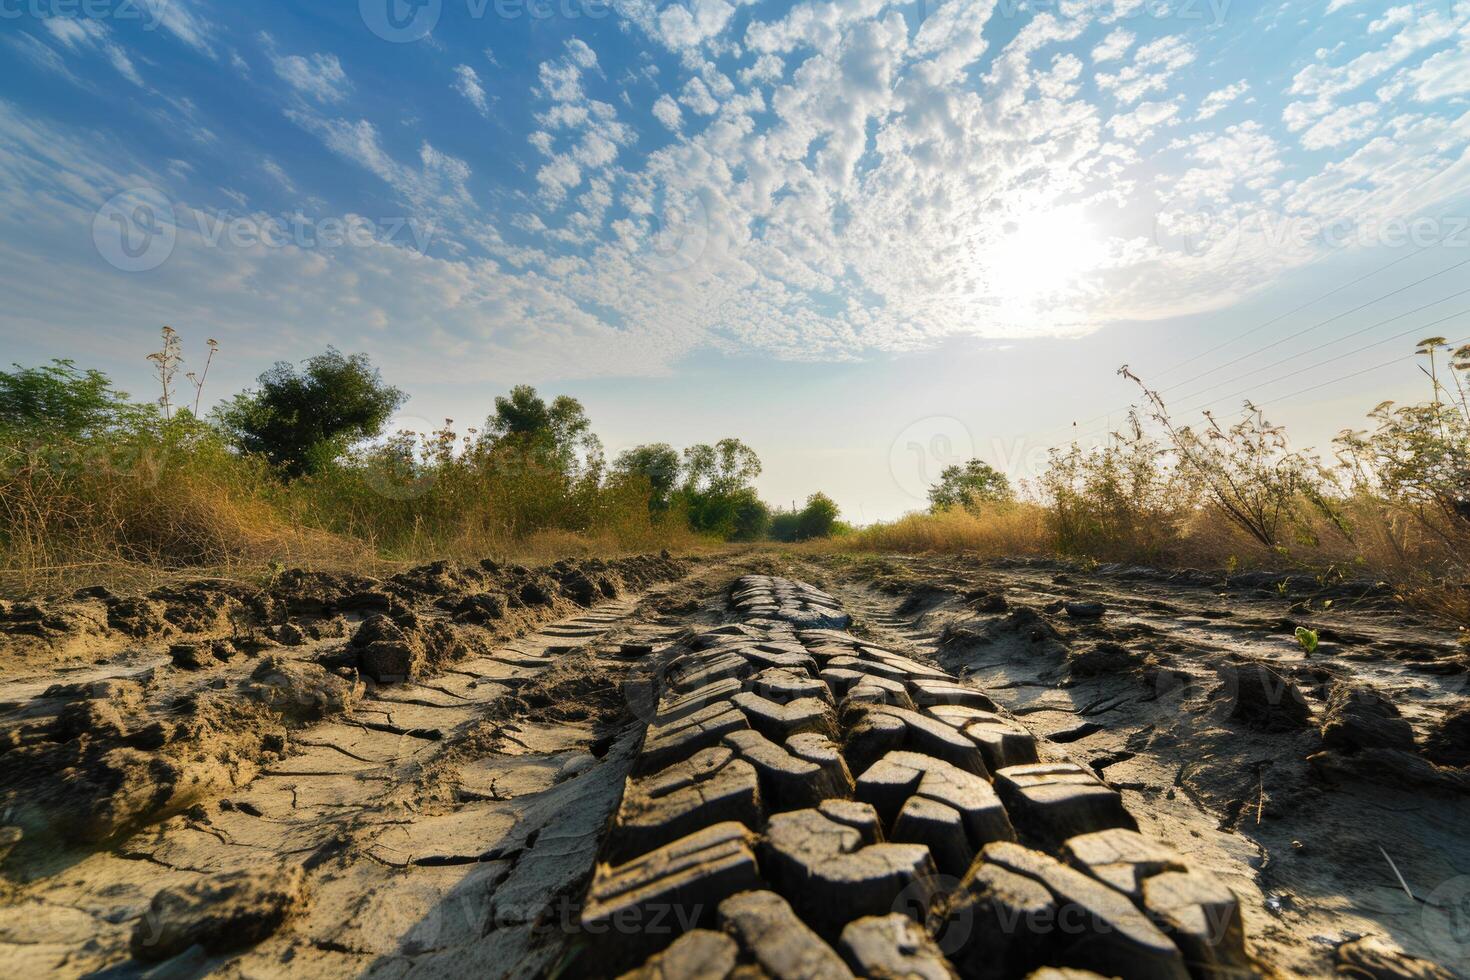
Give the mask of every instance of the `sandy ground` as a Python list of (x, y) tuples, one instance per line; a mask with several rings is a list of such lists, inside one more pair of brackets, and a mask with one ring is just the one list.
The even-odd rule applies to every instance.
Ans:
[[(1121, 568), (1083, 570), (1047, 563), (758, 554), (692, 563), (661, 558), (538, 568), (432, 565), (387, 580), (288, 573), (266, 590), (218, 580), (125, 597), (99, 589), (0, 607), (0, 964), (23, 976), (598, 975), (596, 947), (577, 922), (653, 718), (666, 663), (703, 631), (731, 622), (730, 583), (750, 571), (788, 575), (820, 587), (852, 614), (852, 633), (976, 687), (1043, 743), (1043, 757), (1076, 761), (1119, 790), (1142, 831), (1228, 884), (1237, 896), (1256, 970), (1265, 975), (1323, 976), (1343, 967), (1341, 948), (1363, 936), (1462, 975), (1470, 971), (1470, 787), (1466, 650), (1454, 628), (1405, 613), (1375, 591), (1295, 579), (1224, 582)], [(1426, 962), (1391, 956), (1361, 976), (1447, 976)], [(1315, 629), (1321, 644), (1309, 655), (1293, 635), (1297, 625)]]

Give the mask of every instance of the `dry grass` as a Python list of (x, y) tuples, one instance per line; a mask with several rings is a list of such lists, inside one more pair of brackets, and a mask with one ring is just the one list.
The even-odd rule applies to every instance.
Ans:
[(883, 552), (910, 553), (966, 551), (987, 557), (1040, 555), (1053, 553), (1053, 549), (1046, 525), (1047, 513), (1044, 507), (1030, 503), (1016, 503), (975, 512), (954, 509), (928, 514), (911, 514), (892, 523), (876, 525), (824, 543), (820, 546)]
[(212, 435), (195, 430), (160, 441), (134, 434), (129, 440), (0, 444), (0, 594), (19, 597), (60, 592), (96, 582), (119, 588), (148, 587), (184, 577), (214, 576), (263, 579), (277, 566), (382, 573), (432, 559), (491, 559), (539, 563), (567, 557), (612, 557), (664, 549), (686, 552), (717, 547), (676, 520), (655, 521), (648, 512), (647, 496), (593, 484), (576, 488), (537, 472), (477, 472), (458, 466), (444, 469), (422, 492), (407, 493), (348, 467), (325, 478), (282, 482), (267, 467), (228, 451)]

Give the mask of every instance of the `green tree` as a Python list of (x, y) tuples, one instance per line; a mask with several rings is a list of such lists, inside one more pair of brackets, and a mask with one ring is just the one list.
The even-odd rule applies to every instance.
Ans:
[(668, 444), (660, 443), (639, 446), (621, 453), (614, 463), (614, 472), (646, 479), (650, 489), (649, 505), (651, 510), (658, 512), (668, 511), (672, 503), (672, 496), (681, 473), (681, 460), (678, 451)]
[(824, 493), (818, 492), (809, 497), (805, 506), (800, 511), (784, 511), (776, 514), (771, 520), (770, 535), (772, 539), (785, 542), (797, 542), (830, 537), (844, 527), (839, 521), (840, 512), (836, 503)]
[(515, 447), (566, 475), (601, 472), (602, 450), (600, 441), (591, 431), (591, 424), (581, 403), (570, 396), (558, 396), (548, 404), (530, 385), (519, 385), (512, 389), (510, 395), (495, 398), (495, 412), (486, 421), (486, 434), (492, 444)]
[(731, 536), (732, 540), (745, 542), (761, 540), (766, 534), (771, 520), (770, 509), (757, 495), (753, 489), (747, 488), (734, 495), (734, 528)]
[(751, 483), (761, 473), (761, 463), (755, 451), (738, 439), (726, 438), (713, 445), (701, 444), (686, 449), (684, 453), (684, 482), (680, 494), (685, 504), (692, 530), (737, 540), (755, 540), (764, 534), (769, 521), (769, 509), (760, 501)]
[(45, 366), (25, 368), (17, 364), (13, 372), (0, 372), (0, 429), (81, 437), (98, 434), (109, 429), (133, 424), (152, 414), (147, 407), (131, 404), (128, 394), (115, 390), (108, 376), (97, 370), (79, 371), (72, 360), (57, 359)]
[(730, 495), (749, 487), (762, 471), (761, 461), (753, 449), (737, 438), (726, 438), (713, 445), (701, 444), (686, 449), (684, 453), (685, 491), (692, 493), (704, 493), (718, 495)]
[(378, 436), (389, 419), (408, 398), (402, 391), (385, 383), (365, 354), (346, 356), (332, 348), (306, 361), (300, 369), (282, 361), (259, 377), (257, 389), (244, 391), (215, 411), (217, 423), (240, 449), (263, 456), (289, 476), (318, 473), (337, 460), (355, 443)]
[(835, 529), (839, 516), (839, 508), (833, 500), (823, 493), (817, 492), (808, 498), (807, 504), (800, 513), (797, 526), (798, 540), (811, 540), (830, 537)]
[(1014, 493), (1008, 477), (988, 464), (976, 458), (965, 463), (948, 466), (941, 472), (939, 482), (931, 488), (929, 496), (931, 507), (935, 512), (958, 507), (975, 510), (980, 504), (1008, 502), (1014, 500)]

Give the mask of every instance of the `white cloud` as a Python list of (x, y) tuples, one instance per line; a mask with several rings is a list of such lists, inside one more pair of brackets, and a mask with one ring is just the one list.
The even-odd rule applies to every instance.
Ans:
[[(1357, 8), (1355, 36), (1314, 59), (1315, 37), (1279, 60), (1308, 66), (1285, 83), (1208, 30), (1153, 36), (1170, 25), (1140, 18), (1141, 0), (1055, 4), (995, 28), (993, 0), (933, 0), (922, 23), (885, 0), (801, 0), (778, 13), (730, 0), (629, 0), (617, 8), (625, 27), (676, 53), (654, 62), (572, 38), (535, 68), (523, 145), (496, 147), (478, 173), (421, 136), (422, 121), (405, 122), (365, 98), (345, 114), (346, 72), (325, 54), (271, 63), (302, 97), (288, 100), (287, 116), (335, 156), (375, 176), (402, 211), (435, 227), (432, 257), (394, 246), (337, 254), (202, 250), (188, 237), (159, 280), (106, 281), (106, 303), (158, 320), (165, 305), (205, 323), (280, 324), (283, 309), (332, 338), (370, 337), (405, 375), (447, 369), (467, 377), (542, 371), (557, 375), (662, 371), (698, 345), (816, 359), (923, 348), (951, 336), (1075, 336), (1120, 319), (1147, 319), (1221, 308), (1323, 253), (1313, 244), (1272, 242), (1240, 229), (1290, 227), (1299, 218), (1377, 215), (1446, 198), (1470, 185), (1470, 117), (1422, 105), (1462, 95), (1463, 55), (1451, 23)], [(110, 145), (94, 146), (0, 104), (0, 228), (38, 223), (37, 200), (66, 200), (89, 222), (97, 189), (143, 179), (194, 186), (209, 169), (166, 168), (159, 178)], [(82, 72), (81, 38), (48, 27), (44, 41), (3, 38), (6, 53)], [(280, 164), (254, 156), (249, 174), (213, 184), (302, 194)], [(490, 103), (479, 69), (454, 66), (452, 88), (483, 113)], [(1370, 83), (1422, 104), (1395, 112), (1352, 89)], [(205, 114), (174, 96), (164, 112), (202, 131)], [(1211, 78), (1252, 78), (1203, 93), (1188, 68)], [(40, 314), (11, 308), (9, 323)]]
[(276, 182), (288, 193), (293, 194), (297, 192), (296, 185), (282, 167), (274, 160), (268, 157), (261, 162), (261, 169)]
[(1094, 62), (1101, 63), (1120, 59), (1134, 43), (1136, 36), (1131, 32), (1121, 27), (1113, 31), (1093, 49), (1092, 58)]
[(1416, 68), (1407, 73), (1407, 80), (1415, 85), (1415, 98), (1421, 103), (1470, 93), (1470, 37), (1454, 48), (1442, 51), (1430, 57)]
[(1196, 121), (1205, 121), (1211, 119), (1248, 92), (1250, 88), (1248, 81), (1243, 80), (1209, 93), (1202, 102), (1196, 117)]
[(689, 80), (681, 93), (679, 101), (695, 113), (702, 115), (710, 115), (719, 110), (719, 104), (711, 94), (708, 88), (702, 80), (696, 77)]
[(121, 46), (111, 40), (107, 26), (101, 20), (58, 16), (43, 19), (41, 23), (51, 35), (71, 52), (92, 51), (100, 52), (120, 75), (139, 87), (147, 87), (131, 59)]
[(1116, 115), (1109, 120), (1108, 126), (1118, 138), (1130, 142), (1140, 142), (1147, 139), (1159, 128), (1176, 120), (1180, 111), (1180, 104), (1178, 100), (1167, 102), (1143, 102), (1130, 112)]
[(1099, 74), (1096, 81), (1101, 89), (1112, 92), (1119, 102), (1126, 103), (1136, 102), (1151, 92), (1167, 90), (1171, 76), (1181, 68), (1193, 62), (1197, 55), (1195, 48), (1188, 42), (1174, 35), (1167, 35), (1137, 49), (1134, 54), (1134, 62), (1114, 75)]
[(669, 130), (678, 131), (682, 125), (682, 114), (676, 102), (666, 94), (662, 94), (653, 107), (653, 115)]
[(487, 116), (489, 111), (488, 99), (480, 78), (477, 72), (468, 65), (461, 64), (454, 69), (454, 88), (461, 95), (483, 116)]
[(262, 32), (260, 37), (276, 75), (299, 93), (323, 104), (333, 104), (345, 100), (352, 86), (336, 55), (329, 53), (315, 53), (308, 57), (297, 55), (281, 55), (276, 50), (274, 41), (269, 34)]
[(1379, 103), (1365, 101), (1336, 109), (1318, 121), (1302, 135), (1302, 146), (1310, 151), (1340, 146), (1346, 143), (1364, 138), (1377, 128), (1376, 116), (1379, 110)]

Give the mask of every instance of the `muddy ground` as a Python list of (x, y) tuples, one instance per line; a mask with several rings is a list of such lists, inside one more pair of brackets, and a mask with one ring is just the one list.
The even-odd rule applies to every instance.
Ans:
[[(0, 964), (20, 976), (554, 976), (874, 975), (883, 956), (910, 949), (898, 975), (1019, 975), (1039, 966), (1095, 967), (1101, 975), (1172, 975), (1165, 960), (1120, 959), (1114, 946), (1025, 945), (958, 935), (954, 922), (992, 914), (1004, 889), (975, 870), (1059, 861), (1092, 871), (1045, 809), (1032, 810), (1007, 762), (1063, 767), (1119, 808), (1085, 818), (1170, 848), (1173, 873), (1228, 887), (1240, 938), (1201, 950), (1142, 892), (1133, 899), (1193, 976), (1449, 976), (1470, 974), (1470, 655), (1457, 628), (1406, 612), (1381, 588), (1292, 576), (1241, 577), (946, 558), (853, 558), (758, 552), (690, 562), (665, 556), (531, 568), (437, 563), (384, 580), (288, 572), (264, 588), (213, 580), (132, 596), (97, 588), (0, 607)], [(828, 922), (819, 871), (783, 876), (785, 839), (831, 823), (835, 799), (862, 808), (884, 763), (968, 765), (966, 802), (925, 796), (923, 833), (883, 813), (876, 841), (920, 840), (929, 852), (900, 894), (926, 881), (917, 935), (879, 916)], [(637, 942), (598, 930), (598, 910), (663, 887), (672, 846), (732, 827), (697, 860), (673, 910), (695, 910), (671, 932), (643, 929)], [(982, 708), (990, 730), (1035, 746), (1022, 758), (952, 756), (935, 723), (965, 731)], [(948, 806), (968, 816), (960, 838), (935, 836)], [(1007, 814), (1015, 830), (978, 831), (981, 812)], [(873, 897), (899, 879), (889, 876), (840, 893)], [(1301, 626), (1319, 640), (1310, 654), (1295, 634)]]

